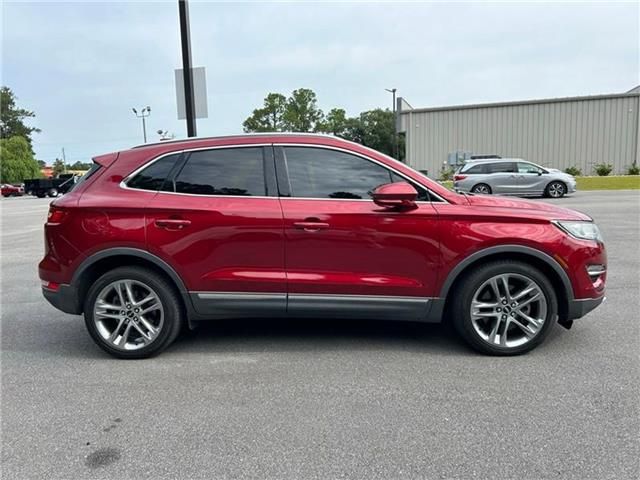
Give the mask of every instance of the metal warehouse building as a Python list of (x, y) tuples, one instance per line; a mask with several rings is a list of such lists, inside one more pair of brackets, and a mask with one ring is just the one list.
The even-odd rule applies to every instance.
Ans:
[(471, 154), (494, 154), (504, 157), (522, 158), (546, 166), (562, 169), (572, 166), (580, 168), (584, 175), (592, 174), (594, 164), (611, 163), (618, 174), (626, 173), (627, 168), (635, 162), (640, 164), (639, 124), (640, 86), (626, 93), (618, 94), (456, 106), (435, 108), (413, 108), (403, 99), (398, 99), (398, 130), (406, 135), (406, 161), (416, 169), (427, 170), (431, 177), (438, 177), (443, 167)]

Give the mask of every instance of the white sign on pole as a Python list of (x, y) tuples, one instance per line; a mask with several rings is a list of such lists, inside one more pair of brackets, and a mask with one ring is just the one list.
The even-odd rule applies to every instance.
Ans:
[[(192, 70), (194, 89), (195, 112), (196, 118), (208, 118), (206, 80), (205, 67), (194, 67)], [(178, 119), (182, 120), (186, 119), (186, 113), (183, 69), (175, 69), (176, 95)]]

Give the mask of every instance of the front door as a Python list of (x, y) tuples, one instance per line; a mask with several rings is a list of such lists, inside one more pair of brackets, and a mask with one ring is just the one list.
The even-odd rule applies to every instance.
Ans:
[(418, 202), (418, 208), (410, 211), (398, 211), (379, 207), (371, 200), (370, 193), (380, 184), (404, 180), (381, 164), (351, 153), (319, 147), (284, 146), (276, 149), (279, 183), (283, 182), (282, 169), (288, 172), (288, 196), (282, 198), (286, 244), (286, 266), (289, 292), (288, 313), (295, 316), (335, 315), (341, 317), (418, 319), (426, 317), (430, 297), (437, 296), (435, 289), (439, 256), (437, 213), (429, 201)]
[(547, 180), (545, 177), (542, 168), (527, 162), (518, 162), (518, 192), (524, 195), (543, 195)]
[(196, 311), (210, 317), (269, 315), (283, 315), (286, 310), (286, 277), (284, 267), (284, 241), (282, 213), (275, 186), (275, 177), (268, 177), (269, 170), (273, 171), (273, 151), (271, 147), (222, 148), (185, 152), (183, 160), (148, 206), (146, 213), (146, 225), (148, 250), (174, 266), (188, 288)]

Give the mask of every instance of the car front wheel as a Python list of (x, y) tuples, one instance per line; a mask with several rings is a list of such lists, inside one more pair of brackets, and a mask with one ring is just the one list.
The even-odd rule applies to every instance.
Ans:
[(114, 356), (121, 358), (145, 358), (156, 354), (168, 347), (177, 337), (183, 320), (183, 316), (180, 300), (175, 290), (163, 277), (148, 269), (137, 267), (119, 267), (101, 276), (90, 289), (85, 301), (84, 310), (86, 326), (93, 340), (104, 350)]
[(557, 298), (549, 279), (541, 272), (527, 263), (506, 260), (483, 265), (463, 279), (454, 293), (456, 300), (452, 307), (452, 312), (454, 325), (463, 338), (475, 349), (483, 353), (493, 355), (514, 355), (527, 352), (539, 345), (550, 332), (557, 320), (558, 304)]

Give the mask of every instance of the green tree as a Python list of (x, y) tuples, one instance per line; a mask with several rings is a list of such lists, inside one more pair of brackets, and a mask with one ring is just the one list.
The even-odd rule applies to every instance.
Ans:
[[(245, 132), (283, 131), (304, 132), (322, 132), (332, 134), (364, 145), (392, 156), (394, 151), (393, 147), (395, 126), (395, 119), (392, 111), (388, 109), (376, 109), (364, 112), (356, 117), (348, 117), (345, 110), (341, 108), (332, 108), (326, 116), (318, 106), (316, 94), (310, 89), (301, 88), (293, 91), (290, 97), (275, 93), (268, 94), (264, 101), (264, 106), (253, 111), (252, 115), (246, 119), (243, 124)], [(404, 158), (404, 137), (398, 137), (400, 159)]]
[(38, 163), (34, 158), (31, 148), (26, 138), (21, 136), (11, 136), (13, 137), (0, 139), (0, 161), (1, 165), (0, 172), (0, 183), (20, 183), (27, 179), (42, 177)]
[(322, 110), (318, 108), (316, 94), (310, 89), (301, 88), (293, 91), (291, 96), (287, 100), (286, 109), (283, 118), (286, 130), (294, 132), (313, 132), (321, 130), (324, 117)]
[(25, 125), (24, 119), (36, 117), (33, 112), (16, 106), (16, 97), (9, 87), (3, 86), (0, 89), (0, 138), (7, 139), (16, 136), (25, 137), (30, 149), (32, 144), (31, 134), (35, 132), (41, 132), (38, 128)]
[(243, 125), (245, 132), (270, 132), (281, 131), (285, 129), (283, 119), (287, 105), (287, 100), (284, 95), (277, 93), (269, 93), (264, 100), (264, 104), (262, 108), (255, 109), (250, 117), (246, 119)]
[(54, 177), (60, 174), (65, 172), (66, 168), (64, 161), (60, 159), (56, 158), (53, 165), (53, 173)]
[(338, 136), (344, 137), (347, 133), (353, 120), (348, 118), (344, 109), (338, 108), (334, 108), (329, 111), (318, 130), (327, 133)]
[(92, 164), (79, 161), (77, 161), (74, 163), (67, 167), (70, 170), (88, 170), (91, 168)]
[(47, 167), (46, 166), (46, 162), (42, 160), (36, 160), (38, 164), (40, 167), (41, 168)]

